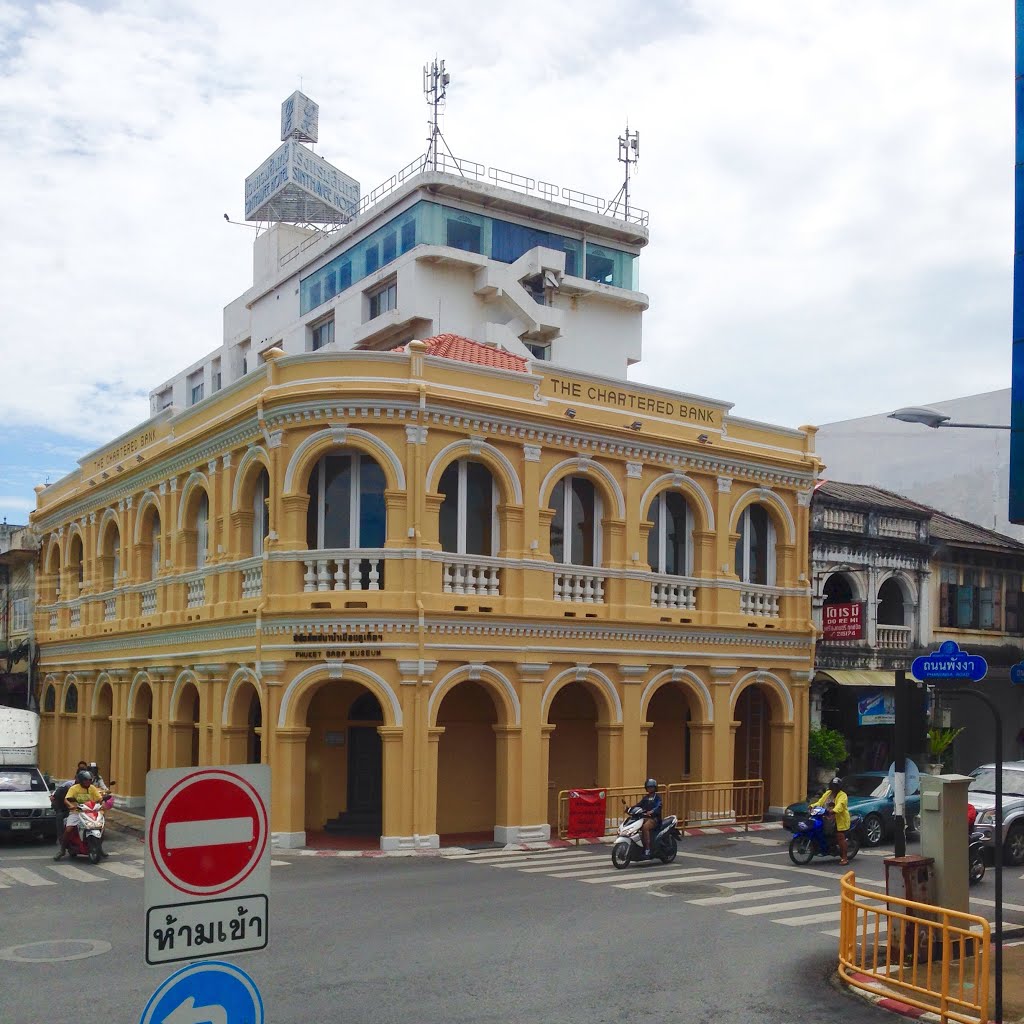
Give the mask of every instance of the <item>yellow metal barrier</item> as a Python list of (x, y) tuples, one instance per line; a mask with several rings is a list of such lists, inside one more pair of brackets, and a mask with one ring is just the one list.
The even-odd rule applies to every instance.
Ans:
[(762, 779), (743, 779), (722, 781), (673, 783), (667, 786), (664, 801), (664, 813), (677, 815), (681, 827), (733, 824), (746, 824), (763, 821), (764, 807), (763, 795), (764, 787)]
[(987, 1023), (990, 967), (989, 923), (982, 917), (885, 895), (856, 887), (852, 870), (841, 879), (841, 909), (839, 955), (839, 976), (849, 985), (876, 994), (885, 994), (917, 1008), (938, 1014), (942, 1022), (965, 1024)]
[[(680, 827), (686, 827), (757, 822), (763, 820), (763, 781), (758, 779), (702, 782), (681, 782), (659, 787), (658, 791), (663, 797), (663, 815), (676, 814)], [(637, 804), (645, 794), (643, 783), (627, 787), (604, 787), (607, 799), (607, 811), (604, 835), (615, 835), (622, 818), (622, 807)], [(569, 790), (562, 790), (557, 795), (557, 822), (558, 834), (561, 839), (567, 839)]]

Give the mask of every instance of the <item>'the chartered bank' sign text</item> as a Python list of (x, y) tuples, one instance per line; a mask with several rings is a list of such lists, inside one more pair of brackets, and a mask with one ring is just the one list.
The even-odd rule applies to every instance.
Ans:
[(695, 425), (719, 428), (722, 424), (722, 410), (656, 395), (640, 393), (613, 386), (549, 375), (545, 381), (545, 389), (550, 396), (558, 399), (587, 401), (636, 413), (646, 413), (687, 422)]

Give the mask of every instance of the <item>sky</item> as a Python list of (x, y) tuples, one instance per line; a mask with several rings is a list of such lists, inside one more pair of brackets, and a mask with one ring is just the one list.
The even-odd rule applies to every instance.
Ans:
[(423, 63), (438, 54), (452, 76), (443, 128), (455, 155), (610, 198), (621, 184), (617, 139), (627, 123), (641, 135), (632, 202), (650, 211), (650, 243), (640, 260), (640, 285), (652, 303), (644, 321), (644, 357), (631, 378), (734, 402), (736, 415), (792, 426), (830, 421), (1009, 387), (1013, 201), (1013, 4), (978, 0), (775, 0), (650, 0), (642, 5), (598, 0), (535, 5), (471, 5), (447, 0), (268, 4), (257, 0), (95, 0), (89, 3), (0, 0), (0, 448), (0, 518), (23, 523), (34, 504), (33, 486), (60, 478), (88, 451), (147, 418), (149, 390), (221, 344), (223, 307), (251, 284), (251, 229), (223, 222), (242, 219), (244, 178), (279, 145), (280, 102), (298, 87), (320, 104), (320, 154), (371, 189), (425, 149), (427, 107), (421, 93)]

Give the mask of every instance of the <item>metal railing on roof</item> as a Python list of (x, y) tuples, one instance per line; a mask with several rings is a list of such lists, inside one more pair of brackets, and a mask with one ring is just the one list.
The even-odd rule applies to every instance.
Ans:
[[(598, 214), (643, 227), (649, 226), (649, 211), (635, 206), (626, 207), (621, 201), (610, 204), (597, 196), (495, 167), (490, 168), (475, 161), (455, 157), (443, 152), (436, 155), (436, 170), (478, 181), (488, 179), (498, 186), (513, 189), (527, 195), (536, 195), (546, 201)], [(435, 170), (433, 163), (428, 161), (425, 155), (420, 155), (364, 196), (356, 208), (356, 219), (362, 215), (414, 176)], [(280, 257), (279, 266), (283, 267), (322, 240), (349, 226), (350, 222), (331, 226), (326, 229), (316, 229), (314, 233)]]

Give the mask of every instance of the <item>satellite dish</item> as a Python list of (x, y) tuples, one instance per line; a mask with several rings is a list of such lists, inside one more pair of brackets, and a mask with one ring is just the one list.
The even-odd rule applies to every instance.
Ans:
[[(908, 758), (905, 761), (906, 789), (906, 795), (910, 796), (916, 793), (920, 787), (920, 771), (916, 764)], [(888, 769), (888, 780), (890, 788), (894, 790), (895, 782), (895, 762), (893, 762)]]

